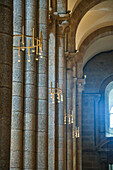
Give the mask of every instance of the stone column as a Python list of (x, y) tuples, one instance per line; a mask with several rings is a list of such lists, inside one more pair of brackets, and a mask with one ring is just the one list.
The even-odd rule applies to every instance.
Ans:
[[(18, 51), (19, 50), (15, 49), (13, 51), (13, 76), (12, 90), (12, 111), (11, 130), (11, 143), (10, 162), (10, 169), (14, 169), (17, 168), (21, 170), (22, 168), (22, 140), (23, 122), (23, 64), (24, 58), (23, 60), (23, 56), (22, 52), (20, 57), (18, 57)], [(23, 14), (23, 5), (24, 1), (22, 0), (13, 0), (13, 22), (13, 32), (14, 36), (16, 34), (21, 35), (22, 33)], [(16, 37), (14, 37), (13, 40), (13, 44), (14, 46), (18, 46), (18, 43), (20, 38)], [(20, 62), (17, 61), (20, 59)]]
[(81, 137), (82, 133), (82, 92), (84, 88), (85, 80), (83, 79), (78, 79), (77, 82), (77, 100), (76, 104), (77, 104), (76, 106), (77, 116), (76, 120), (77, 118), (77, 128), (78, 126), (80, 131), (79, 133), (80, 137), (78, 139), (77, 137), (76, 146), (77, 151), (76, 152), (77, 170), (82, 170), (82, 135)]
[[(54, 98), (54, 104), (51, 98), (51, 95), (48, 95), (48, 169), (53, 170), (55, 169), (55, 107), (56, 109), (55, 104), (56, 98)], [(49, 79), (48, 83), (48, 87), (49, 87), (48, 91), (50, 94), (51, 83), (52, 81), (52, 87), (55, 88), (56, 81), (55, 77), (56, 79), (55, 65), (56, 67), (56, 21), (55, 19), (49, 27), (50, 27), (49, 31), (50, 29), (49, 36), (49, 63), (48, 70), (49, 68), (48, 79)]]
[(13, 30), (13, 1), (1, 0), (0, 3), (0, 49), (1, 47), (0, 52), (0, 169), (3, 170), (9, 169), (10, 151), (10, 140), (11, 122), (11, 102), (12, 84), (12, 60), (13, 36), (12, 38)]
[[(56, 118), (57, 118), (56, 121), (56, 154), (57, 152), (56, 159), (56, 164), (57, 168), (55, 169), (62, 170), (64, 166), (64, 120), (63, 122), (64, 113), (63, 102), (59, 102), (57, 106), (58, 106), (58, 114)], [(58, 73), (57, 77), (58, 81), (57, 79), (60, 89), (62, 85), (63, 85), (64, 81), (64, 41), (63, 26), (62, 24), (58, 24), (57, 27), (57, 65)]]
[[(31, 54), (29, 59), (28, 54), (28, 50), (26, 50), (25, 53), (25, 83), (24, 90), (25, 88), (24, 97), (24, 126), (23, 145), (23, 169), (26, 169), (24, 170), (30, 169), (34, 170), (35, 168), (35, 115), (36, 109), (35, 111), (36, 89), (36, 66), (35, 53), (34, 55), (31, 49)], [(35, 20), (36, 14), (36, 0), (25, 0), (25, 34), (28, 35), (32, 36), (33, 34), (33, 28), (35, 28), (35, 32), (36, 30), (36, 24)], [(29, 38), (26, 38), (26, 46), (29, 46), (28, 42)], [(27, 60), (30, 59), (30, 62)], [(32, 45), (32, 41), (31, 39), (31, 43)], [(36, 32), (35, 33), (36, 36)]]
[[(67, 113), (71, 113), (72, 115), (72, 56), (68, 56), (67, 61)], [(72, 170), (72, 160), (73, 156), (72, 149), (72, 124), (68, 124), (70, 123), (67, 121), (67, 170)], [(66, 119), (68, 120), (68, 118)]]
[(37, 170), (44, 169), (46, 170), (48, 166), (48, 16), (49, 0), (39, 0), (39, 31), (42, 31), (43, 39), (43, 58), (39, 58), (38, 78), (38, 109), (37, 128), (37, 146), (36, 150), (37, 154), (37, 163), (36, 168)]

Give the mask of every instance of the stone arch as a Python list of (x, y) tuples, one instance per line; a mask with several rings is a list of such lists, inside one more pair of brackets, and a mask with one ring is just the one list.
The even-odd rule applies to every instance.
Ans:
[(80, 2), (77, 7), (73, 12), (71, 18), (71, 25), (70, 40), (70, 45), (69, 47), (71, 52), (72, 52), (76, 49), (74, 49), (75, 45), (75, 35), (78, 25), (80, 22), (82, 18), (91, 8), (100, 3), (104, 1), (107, 1), (105, 0), (95, 0), (97, 1), (93, 0), (91, 1), (89, 0), (85, 0), (81, 2)]
[[(92, 44), (99, 39), (105, 37), (106, 36), (113, 35), (113, 27), (111, 26), (106, 26), (108, 27), (101, 28), (90, 34), (83, 42), (80, 47), (79, 52), (80, 50), (79, 54), (79, 58), (82, 58), (82, 60), (84, 56), (86, 51), (91, 44)], [(84, 66), (88, 61), (89, 61), (88, 59), (86, 63), (83, 62), (83, 68)]]

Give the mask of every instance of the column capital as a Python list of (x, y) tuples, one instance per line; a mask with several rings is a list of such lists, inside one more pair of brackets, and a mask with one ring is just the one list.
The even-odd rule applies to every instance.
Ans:
[(76, 58), (76, 52), (70, 52), (66, 51), (65, 54), (66, 60), (69, 61), (70, 60), (75, 62)]
[(57, 24), (58, 30), (60, 34), (64, 34), (65, 29), (70, 25), (70, 21), (69, 14), (59, 14), (57, 18)]
[(84, 90), (85, 80), (86, 79), (77, 79), (77, 86), (78, 92), (82, 92)]

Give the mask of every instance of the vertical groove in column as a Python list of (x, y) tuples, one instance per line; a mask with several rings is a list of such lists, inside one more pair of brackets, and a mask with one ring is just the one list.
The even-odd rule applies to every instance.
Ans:
[[(55, 168), (55, 100), (53, 104), (52, 102), (51, 95), (48, 95), (48, 169), (50, 170), (54, 170)], [(56, 75), (55, 70), (55, 60), (56, 38), (56, 23), (54, 20), (54, 22), (51, 29), (50, 28), (49, 38), (50, 36), (49, 41), (49, 69), (48, 67), (49, 71), (48, 76), (49, 76), (48, 87), (49, 87), (48, 91), (50, 94), (51, 83), (52, 81), (52, 87), (56, 88), (55, 87), (56, 79), (55, 80)]]
[(67, 9), (67, 0), (57, 0), (57, 12), (60, 13), (66, 13)]
[(11, 0), (10, 2), (6, 0), (2, 1), (0, 1), (0, 48), (1, 46), (0, 53), (0, 169), (3, 170), (9, 169), (10, 155), (10, 140), (11, 122), (11, 109), (12, 83), (12, 56), (13, 36), (12, 38), (13, 30), (13, 1)]
[[(73, 107), (73, 120), (74, 120), (73, 124), (73, 128), (75, 131), (76, 123), (76, 77), (74, 76), (76, 76), (74, 72), (76, 72), (75, 71), (75, 69), (73, 69), (73, 73), (74, 73), (73, 78), (73, 104), (72, 102), (73, 106), (72, 109)], [(73, 143), (73, 170), (76, 170), (76, 139), (74, 136)], [(73, 66), (73, 68), (77, 68), (74, 66)]]
[(84, 87), (85, 81), (84, 79), (78, 79), (77, 82), (77, 97), (76, 101), (77, 99), (76, 105), (77, 103), (76, 107), (77, 115), (76, 120), (77, 118), (77, 126), (79, 127), (80, 133), (80, 137), (78, 139), (77, 137), (76, 146), (77, 146), (76, 148), (77, 150), (76, 155), (76, 159), (77, 163), (76, 161), (77, 166), (77, 170), (82, 170), (82, 138), (81, 134), (82, 135), (81, 131), (82, 133), (82, 92)]
[[(58, 170), (63, 170), (64, 166), (64, 109), (63, 102), (59, 102), (61, 103), (58, 103), (58, 112), (56, 124), (56, 150), (57, 150), (56, 165)], [(61, 87), (64, 83), (64, 36), (62, 30), (63, 30), (63, 26), (59, 24), (57, 27), (57, 53), (58, 55), (57, 54), (58, 69), (57, 67), (58, 71), (58, 76), (57, 74), (58, 80), (58, 82), (60, 89)]]
[[(66, 80), (67, 76), (67, 69), (66, 71), (67, 63), (67, 59), (65, 56), (64, 70), (64, 88), (63, 86), (64, 90), (64, 113), (66, 113), (67, 107), (67, 92), (66, 94), (67, 86), (67, 78)], [(67, 128), (65, 124), (64, 126), (64, 170), (68, 169), (67, 168)]]
[(47, 168), (48, 166), (48, 130), (48, 16), (49, 0), (39, 0), (39, 31), (42, 31), (43, 39), (43, 58), (39, 58), (38, 78), (38, 113), (37, 118), (38, 116), (37, 123), (37, 141), (36, 145), (37, 145), (36, 149), (37, 155), (37, 162), (36, 169), (40, 170), (41, 169), (49, 169)]
[[(72, 73), (71, 64), (70, 60), (68, 60), (67, 67), (67, 113), (71, 113), (72, 109)], [(72, 125), (67, 122), (67, 170), (71, 170), (72, 168), (72, 154), (73, 156), (72, 149)]]
[[(30, 58), (29, 58), (28, 54), (28, 50), (26, 50), (25, 59), (25, 85), (24, 90), (25, 88), (24, 97), (24, 127), (23, 146), (23, 169), (26, 169), (24, 170), (30, 169), (35, 170), (35, 115), (36, 109), (35, 111), (36, 89), (36, 66), (35, 53), (34, 55), (31, 49), (30, 53), (31, 52)], [(36, 0), (25, 0), (25, 31), (26, 35), (28, 35), (32, 36), (33, 34), (33, 28), (35, 28), (35, 36), (36, 34)], [(29, 38), (26, 38), (26, 45), (29, 46), (28, 42)], [(31, 46), (32, 44), (32, 39), (31, 41)], [(29, 63), (28, 60), (29, 59), (30, 59), (30, 61)]]
[(82, 170), (82, 146), (81, 131), (81, 96), (82, 94), (78, 92), (78, 87), (77, 89), (77, 126), (79, 127), (80, 131), (80, 136), (81, 137), (77, 138), (77, 144), (76, 142), (77, 150), (76, 156), (77, 158), (76, 157), (77, 164), (77, 170)]
[[(19, 59), (18, 55), (18, 51), (19, 50), (15, 49), (13, 51), (13, 71), (12, 96), (12, 112), (11, 131), (11, 144), (10, 163), (10, 169), (14, 169), (17, 168), (21, 170), (22, 168), (22, 141), (23, 115), (23, 56), (21, 52), (21, 61), (19, 64), (18, 59)], [(23, 0), (13, 0), (13, 22), (13, 34), (22, 34), (22, 30), (23, 14)], [(14, 46), (18, 46), (19, 40), (20, 38), (15, 37), (13, 41), (13, 44)]]

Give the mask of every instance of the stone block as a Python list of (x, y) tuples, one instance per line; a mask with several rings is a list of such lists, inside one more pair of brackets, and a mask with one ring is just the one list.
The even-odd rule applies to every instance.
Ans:
[(24, 156), (23, 165), (23, 169), (27, 170), (25, 169), (31, 169), (35, 170), (35, 153), (33, 152), (24, 151)]
[(35, 114), (30, 114), (26, 113), (28, 114), (24, 114), (24, 130), (28, 130), (33, 131), (35, 130)]
[(48, 127), (46, 122), (48, 121), (48, 118), (46, 114), (38, 114), (38, 123), (37, 121), (38, 125), (38, 130), (40, 131), (42, 131), (46, 132)]
[[(38, 152), (38, 161), (37, 159), (38, 163), (38, 167), (36, 168), (39, 170), (48, 168), (47, 167), (47, 152), (43, 153), (45, 152)], [(45, 149), (45, 151), (46, 151), (46, 150)]]
[(48, 92), (47, 89), (48, 91), (47, 87), (39, 87), (38, 96), (39, 99), (43, 100), (47, 100), (48, 96)]
[(30, 84), (34, 85), (36, 83), (35, 80), (36, 77), (36, 73), (31, 71), (26, 71), (25, 74), (25, 84)]
[(16, 151), (21, 151), (22, 149), (22, 130), (13, 130), (12, 128), (11, 135), (11, 150)]
[(39, 99), (38, 102), (38, 113), (36, 114), (47, 114), (47, 100), (43, 100)]
[(35, 99), (31, 98), (25, 98), (25, 114), (30, 113), (35, 114)]
[(12, 87), (12, 93), (14, 96), (18, 96), (23, 97), (23, 84), (20, 82), (13, 82)]
[(35, 131), (33, 131), (25, 130), (24, 133), (23, 144), (24, 150), (26, 153), (27, 155), (27, 151), (29, 155), (29, 152), (35, 152)]
[(12, 104), (13, 102), (12, 107), (12, 111), (15, 112), (22, 112), (23, 108), (23, 98), (19, 96), (12, 96)]
[(12, 112), (12, 118), (11, 123), (12, 121), (11, 126), (11, 128), (17, 130), (22, 130), (23, 122), (23, 113), (21, 112), (14, 112), (16, 111)]
[(38, 149), (37, 147), (38, 153), (46, 153), (47, 151), (48, 146), (47, 143), (47, 133), (39, 131), (38, 130), (37, 136), (38, 134), (38, 147), (37, 145)]
[(24, 96), (27, 98), (34, 98), (35, 100), (36, 96), (36, 90), (35, 85), (27, 84), (25, 86), (25, 91)]

